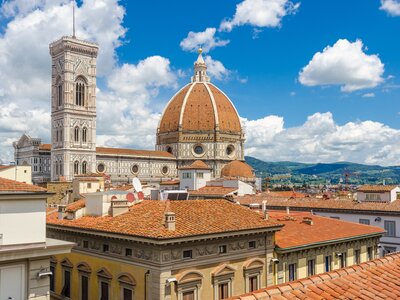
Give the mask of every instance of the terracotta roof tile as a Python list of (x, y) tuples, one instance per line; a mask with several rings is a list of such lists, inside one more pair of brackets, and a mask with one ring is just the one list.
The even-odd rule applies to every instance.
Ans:
[(180, 183), (180, 181), (178, 180), (168, 180), (164, 181), (162, 181), (161, 180), (160, 185), (179, 185)]
[(209, 170), (211, 169), (206, 163), (201, 160), (195, 160), (193, 163), (187, 166), (184, 166), (179, 169), (183, 170)]
[[(300, 299), (366, 299), (370, 300), (381, 299), (395, 299), (399, 298), (400, 292), (400, 253), (396, 253), (374, 260), (373, 263), (361, 263), (358, 268), (353, 268), (348, 272), (346, 267), (343, 273), (334, 271), (315, 276), (321, 277), (321, 283), (314, 283), (310, 280), (303, 288), (293, 283), (300, 282), (297, 281), (270, 287), (240, 296), (236, 296), (228, 299), (249, 299), (253, 300), (266, 299), (283, 299), (293, 299), (293, 295)], [(270, 296), (258, 297), (258, 295), (268, 295), (270, 290), (274, 291), (274, 296)], [(387, 270), (389, 269), (398, 276), (394, 276), (388, 275)], [(324, 276), (331, 273), (340, 274), (338, 277), (334, 276)], [(275, 292), (280, 290), (282, 291), (278, 296)], [(365, 280), (359, 280), (360, 276), (365, 278)], [(284, 287), (289, 287), (289, 289), (284, 289)]]
[(65, 211), (68, 212), (75, 212), (82, 208), (83, 208), (87, 205), (86, 204), (84, 199), (80, 199), (68, 205), (67, 206)]
[(220, 196), (222, 197), (235, 191), (239, 189), (237, 188), (231, 187), (211, 186), (206, 186), (197, 190), (191, 191), (188, 193), (192, 196)]
[(0, 170), (3, 170), (8, 169), (13, 167), (15, 166), (7, 165), (0, 165)]
[[(280, 228), (280, 225), (273, 222), (264, 220), (258, 213), (225, 200), (198, 200), (176, 201), (163, 201), (145, 200), (140, 203), (131, 206), (128, 212), (114, 217), (107, 216), (101, 217), (86, 216), (73, 220), (59, 220), (56, 212), (47, 216), (47, 224), (50, 225), (108, 232), (119, 234), (144, 237), (154, 239), (163, 239), (219, 233), (231, 232), (255, 229)], [(172, 231), (165, 228), (163, 224), (164, 219), (164, 215), (167, 205), (169, 205), (169, 210), (176, 214), (176, 230)]]
[(173, 158), (175, 158), (175, 156), (168, 152), (164, 151), (142, 150), (127, 149), (119, 148), (96, 147), (96, 153), (102, 155), (112, 155), (131, 156), (135, 156), (152, 157)]
[(356, 190), (363, 192), (388, 192), (392, 190), (397, 187), (399, 186), (395, 185), (362, 185)]
[[(268, 213), (271, 220), (285, 225), (280, 231), (275, 234), (276, 242), (277, 247), (283, 249), (287, 248), (298, 247), (332, 241), (334, 240), (374, 234), (384, 234), (384, 229), (378, 227), (354, 223), (311, 214), (308, 212), (290, 212), (288, 216), (286, 212), (269, 210)], [(304, 222), (304, 217), (313, 222), (312, 226)]]
[(51, 144), (40, 144), (39, 146), (39, 150), (46, 151), (50, 151), (51, 149)]
[(38, 186), (12, 180), (0, 177), (0, 193), (3, 192), (16, 192), (14, 193), (23, 192), (39, 192), (44, 193), (42, 192), (47, 192), (47, 190), (43, 188)]

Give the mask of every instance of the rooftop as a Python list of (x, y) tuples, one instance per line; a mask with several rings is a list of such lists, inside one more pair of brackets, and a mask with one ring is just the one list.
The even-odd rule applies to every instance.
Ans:
[(317, 275), (291, 282), (266, 288), (239, 296), (229, 298), (239, 300), (297, 299), (382, 299), (400, 299), (400, 253), (395, 253), (375, 260)]
[[(193, 236), (198, 236), (211, 234), (235, 232), (249, 230), (279, 229), (280, 225), (273, 222), (264, 220), (261, 215), (244, 207), (238, 205), (225, 200), (197, 200), (175, 201), (165, 201), (145, 200), (140, 203), (131, 206), (128, 212), (114, 217), (106, 216), (101, 217), (85, 216), (74, 220), (58, 219), (56, 212), (47, 215), (47, 224), (57, 226), (81, 229), (141, 237), (159, 240)], [(176, 230), (167, 230), (164, 225), (164, 214), (168, 205), (168, 211), (174, 212), (176, 216)]]
[(40, 144), (39, 146), (39, 150), (50, 151), (51, 149), (51, 144)]
[(267, 201), (267, 207), (274, 209), (283, 209), (286, 207), (302, 210), (333, 211), (361, 211), (378, 213), (377, 212), (395, 213), (396, 214), (400, 213), (400, 200), (395, 200), (391, 202), (360, 202), (349, 199), (326, 199), (309, 197), (299, 198), (288, 198), (272, 196), (267, 193), (261, 193), (254, 195), (247, 195), (235, 198), (236, 201), (243, 205), (249, 205), (253, 203), (262, 204), (263, 201)]
[(183, 170), (210, 170), (211, 168), (205, 163), (201, 160), (196, 160), (191, 164), (187, 166), (184, 166), (179, 169)]
[(197, 190), (189, 191), (189, 194), (195, 196), (220, 196), (222, 197), (233, 192), (238, 190), (238, 188), (232, 187), (212, 186), (205, 186)]
[(397, 185), (361, 185), (357, 190), (357, 191), (364, 192), (389, 192), (398, 187)]
[(42, 193), (47, 192), (47, 190), (41, 187), (16, 181), (14, 180), (7, 179), (0, 177), (0, 193), (4, 193), (9, 192), (17, 193), (24, 192), (24, 193), (29, 192), (38, 192)]
[[(382, 228), (343, 221), (321, 216), (313, 215), (308, 212), (290, 212), (288, 215), (286, 212), (278, 211), (268, 211), (270, 220), (284, 225), (284, 227), (274, 235), (276, 239), (277, 250), (282, 250), (290, 248), (302, 247), (315, 245), (332, 241), (336, 241), (340, 239), (347, 239), (364, 236), (375, 235), (379, 235), (385, 232)], [(312, 226), (308, 222), (304, 222), (305, 218), (312, 222)]]

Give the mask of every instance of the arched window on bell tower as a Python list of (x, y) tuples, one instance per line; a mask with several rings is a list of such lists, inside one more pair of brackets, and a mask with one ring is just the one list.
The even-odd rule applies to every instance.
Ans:
[(82, 141), (85, 145), (87, 142), (87, 129), (85, 126), (82, 130)]
[(83, 77), (79, 77), (76, 79), (75, 86), (75, 104), (79, 106), (85, 106), (86, 85), (86, 82)]
[(74, 164), (74, 175), (80, 174), (79, 173), (79, 161), (75, 161)]
[(87, 163), (88, 162), (84, 161), (82, 163), (82, 174), (86, 174), (87, 172)]
[(74, 141), (75, 143), (79, 143), (79, 128), (77, 125), (74, 129)]
[(57, 101), (57, 105), (58, 107), (62, 106), (63, 102), (63, 84), (60, 77), (59, 77), (56, 82), (56, 90), (57, 94), (56, 97)]

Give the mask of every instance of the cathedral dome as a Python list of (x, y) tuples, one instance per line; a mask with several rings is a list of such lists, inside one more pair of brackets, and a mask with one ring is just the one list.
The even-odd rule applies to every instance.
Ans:
[(241, 134), (242, 130), (238, 114), (233, 104), (227, 96), (219, 89), (214, 85), (209, 82), (209, 78), (206, 73), (206, 65), (202, 57), (200, 49), (198, 58), (195, 64), (195, 72), (192, 78), (192, 82), (185, 86), (170, 100), (165, 109), (161, 118), (158, 129), (158, 133), (162, 134), (181, 131), (186, 132), (206, 132), (208, 133), (216, 131), (237, 134)]
[(223, 167), (221, 171), (221, 177), (234, 178), (254, 178), (253, 168), (251, 166), (244, 162), (238, 160), (234, 160)]

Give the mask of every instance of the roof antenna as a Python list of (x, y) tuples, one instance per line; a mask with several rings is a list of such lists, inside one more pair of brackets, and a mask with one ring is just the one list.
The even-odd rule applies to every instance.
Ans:
[(75, 33), (75, 1), (72, 2), (73, 6), (73, 34), (72, 38), (76, 39), (74, 38), (76, 38)]

